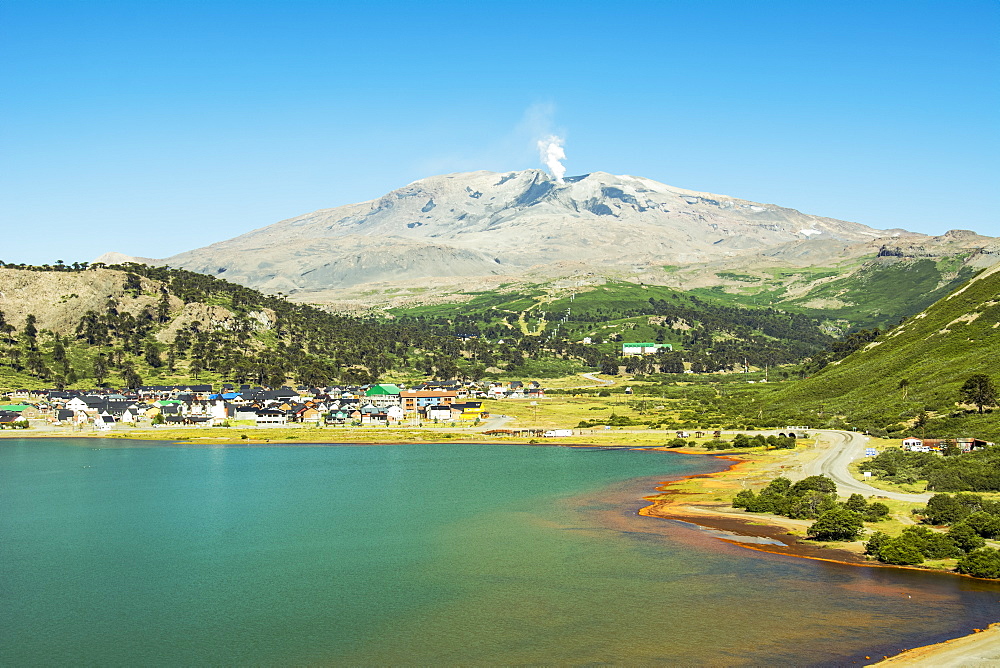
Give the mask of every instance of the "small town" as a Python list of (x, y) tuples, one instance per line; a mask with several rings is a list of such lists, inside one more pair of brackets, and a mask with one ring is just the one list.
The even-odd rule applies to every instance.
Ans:
[(5, 404), (0, 406), (0, 427), (26, 428), (33, 424), (60, 426), (76, 430), (109, 431), (117, 426), (160, 425), (213, 427), (233, 424), (271, 427), (304, 424), (314, 425), (391, 426), (403, 424), (452, 423), (465, 426), (480, 424), (492, 416), (484, 405), (485, 400), (542, 399), (546, 395), (539, 382), (478, 383), (455, 381), (430, 381), (411, 388), (387, 383), (359, 386), (271, 388), (224, 384), (217, 389), (207, 384), (167, 386), (145, 386), (128, 390), (105, 389), (84, 391), (46, 390), (16, 390), (3, 393)]
[[(223, 383), (217, 388), (210, 384), (194, 384), (117, 389), (65, 390), (50, 389), (5, 391), (1, 395), (6, 403), (0, 405), (0, 429), (28, 429), (36, 427), (63, 432), (98, 434), (138, 427), (253, 427), (261, 429), (283, 427), (417, 427), (436, 425), (464, 428), (479, 427), (489, 436), (522, 436), (573, 437), (573, 428), (540, 429), (536, 428), (502, 429), (508, 418), (490, 411), (490, 403), (513, 399), (542, 400), (547, 395), (539, 381), (482, 382), (453, 380), (421, 382), (413, 387), (390, 383), (330, 387), (284, 386), (275, 389)], [(952, 438), (901, 438), (898, 445), (904, 451), (943, 454), (971, 452), (994, 444), (990, 441), (963, 435)], [(678, 439), (721, 439), (722, 429), (673, 431)], [(811, 428), (804, 426), (785, 427), (778, 436), (804, 437)], [(633, 388), (627, 387), (622, 394), (630, 397)], [(878, 452), (870, 448), (866, 454), (873, 456)]]

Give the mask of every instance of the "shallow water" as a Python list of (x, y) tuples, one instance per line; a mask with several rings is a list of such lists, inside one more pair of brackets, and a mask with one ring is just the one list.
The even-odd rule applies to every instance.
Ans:
[(667, 477), (716, 470), (725, 465), (710, 458), (657, 452), (472, 445), (193, 447), (120, 441), (4, 439), (0, 449), (0, 664), (16, 664), (532, 664), (843, 664), (954, 636), (996, 620), (1000, 587), (967, 579), (899, 570), (859, 568), (766, 554), (731, 545), (681, 523), (636, 516), (642, 497)]

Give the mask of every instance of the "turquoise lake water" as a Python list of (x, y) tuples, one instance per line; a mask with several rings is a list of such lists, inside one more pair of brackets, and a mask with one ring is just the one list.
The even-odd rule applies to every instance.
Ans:
[(642, 498), (668, 477), (722, 468), (715, 459), (658, 452), (478, 445), (189, 447), (114, 440), (2, 439), (0, 448), (0, 665), (255, 665), (654, 664), (775, 665), (844, 664), (951, 637), (1000, 619), (1000, 586), (970, 579), (892, 569), (861, 568), (769, 555), (724, 543), (681, 523), (636, 516)]

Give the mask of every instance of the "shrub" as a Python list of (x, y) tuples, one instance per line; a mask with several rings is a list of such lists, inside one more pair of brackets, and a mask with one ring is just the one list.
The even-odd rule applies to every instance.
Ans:
[(817, 475), (807, 477), (795, 483), (790, 490), (790, 494), (800, 494), (809, 491), (816, 491), (826, 493), (836, 493), (836, 485), (831, 479), (821, 475)]
[(995, 579), (1000, 578), (1000, 551), (984, 547), (973, 551), (959, 559), (957, 567), (958, 572), (978, 577)]
[(863, 523), (861, 517), (856, 513), (842, 506), (831, 509), (822, 514), (819, 518), (808, 530), (807, 535), (818, 540), (853, 540), (859, 536), (863, 529)]
[(948, 531), (948, 535), (958, 548), (964, 552), (968, 552), (985, 546), (985, 541), (974, 529), (964, 522), (961, 522), (952, 526)]
[(915, 526), (904, 529), (901, 535), (917, 547), (925, 558), (937, 559), (955, 557), (961, 552), (948, 535), (936, 532), (926, 527)]
[(880, 549), (892, 539), (885, 532), (875, 532), (864, 545), (866, 555), (878, 556)]
[(928, 502), (923, 514), (927, 522), (931, 524), (953, 524), (967, 517), (972, 511), (968, 504), (962, 502), (958, 495), (954, 496), (947, 494), (935, 494)]
[(895, 565), (915, 565), (923, 562), (924, 558), (919, 549), (905, 538), (901, 536), (896, 538), (888, 540), (878, 549), (877, 556), (878, 560), (887, 563)]
[(838, 507), (836, 493), (826, 493), (818, 491), (808, 491), (802, 494), (790, 494), (788, 498), (788, 505), (787, 516), (796, 519), (814, 519)]
[(890, 512), (889, 508), (886, 504), (879, 502), (874, 502), (869, 504), (863, 515), (864, 520), (870, 522), (876, 522), (881, 520), (888, 516)]
[(967, 525), (983, 538), (995, 538), (1000, 535), (1000, 517), (988, 513), (984, 511), (977, 511), (968, 515), (962, 522)]
[(845, 503), (845, 507), (857, 513), (864, 513), (868, 508), (867, 500), (860, 494), (854, 492)]

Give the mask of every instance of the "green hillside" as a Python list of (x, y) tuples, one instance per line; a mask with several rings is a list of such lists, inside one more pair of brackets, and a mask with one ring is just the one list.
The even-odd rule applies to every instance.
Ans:
[(868, 257), (861, 265), (840, 268), (762, 269), (754, 273), (718, 272), (717, 277), (730, 281), (731, 285), (695, 289), (691, 293), (707, 299), (748, 306), (772, 305), (777, 308), (801, 313), (833, 322), (845, 323), (848, 329), (887, 328), (919, 312), (970, 279), (978, 270), (963, 264), (966, 254), (935, 259), (904, 259)]
[(896, 432), (905, 430), (928, 436), (977, 435), (1000, 441), (998, 412), (980, 414), (972, 407), (959, 404), (959, 389), (972, 374), (985, 374), (1000, 386), (1000, 265), (982, 272), (963, 286), (843, 360), (830, 364), (803, 381), (775, 389), (756, 398), (751, 409), (792, 412), (816, 425), (830, 418), (859, 427)]
[[(664, 354), (656, 363), (660, 366), (686, 363), (696, 371), (724, 371), (742, 368), (744, 363), (757, 367), (796, 362), (831, 345), (835, 339), (818, 318), (765, 307), (754, 308), (697, 296), (662, 286), (645, 285), (621, 281), (576, 289), (535, 286), (505, 292), (477, 294), (470, 301), (458, 304), (439, 304), (391, 311), (402, 322), (417, 322), (452, 328), (456, 335), (481, 337), (492, 340), (531, 336), (554, 345), (559, 341), (596, 367), (598, 358), (618, 358), (622, 343), (647, 342), (669, 344), (677, 355)], [(592, 341), (584, 349), (577, 345), (587, 337)]]

